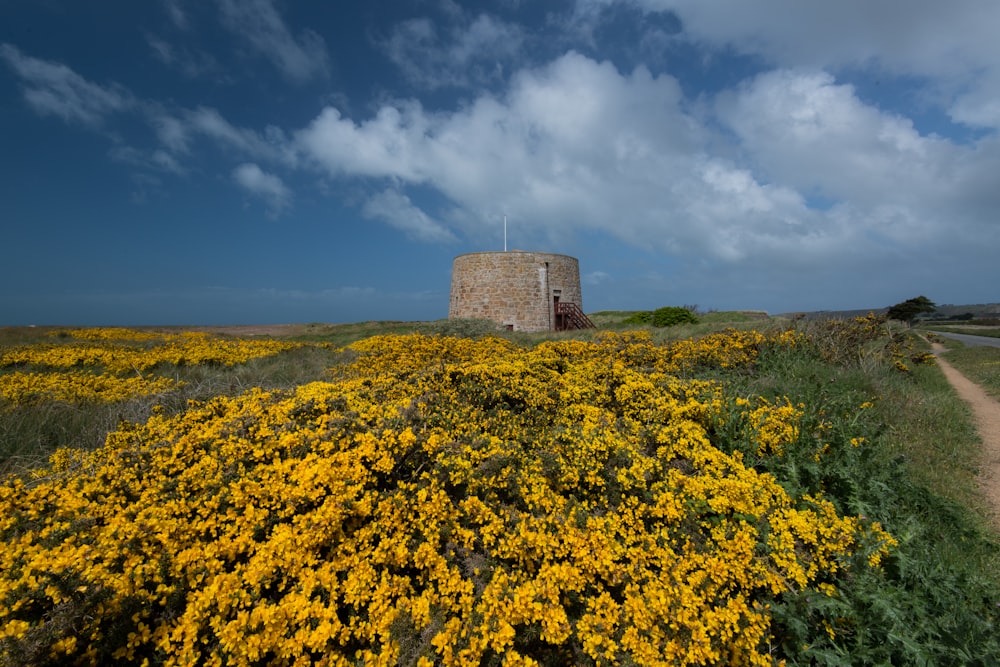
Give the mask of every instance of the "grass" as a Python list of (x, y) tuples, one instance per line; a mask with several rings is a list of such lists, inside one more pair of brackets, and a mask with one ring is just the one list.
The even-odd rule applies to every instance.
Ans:
[(976, 483), (979, 459), (978, 454), (979, 439), (974, 426), (970, 408), (958, 396), (939, 370), (934, 367), (914, 368), (910, 376), (881, 378), (877, 386), (883, 406), (883, 417), (885, 421), (887, 450), (891, 456), (902, 458), (912, 475), (934, 493), (986, 515)]
[(917, 327), (924, 331), (938, 331), (950, 333), (1000, 338), (1000, 328), (989, 326), (966, 325), (960, 326), (937, 325), (931, 324), (922, 324)]
[(0, 327), (0, 350), (7, 347), (25, 344), (31, 344), (47, 340), (50, 333), (59, 329), (56, 327)]
[(993, 397), (1000, 399), (1000, 348), (984, 346), (965, 346), (960, 344), (947, 352), (947, 360), (966, 377), (983, 387)]
[(640, 311), (600, 311), (588, 315), (599, 329), (618, 331), (627, 330), (642, 330), (649, 331), (656, 342), (673, 341), (702, 336), (715, 332), (731, 329), (743, 330), (748, 329), (766, 330), (784, 325), (780, 321), (767, 318), (761, 311), (720, 311), (697, 314), (698, 324), (684, 324), (668, 327), (655, 327), (648, 325), (625, 324), (624, 320)]
[(474, 319), (443, 319), (432, 321), (372, 321), (344, 324), (326, 324), (314, 323), (305, 325), (290, 338), (294, 340), (310, 342), (326, 342), (339, 346), (345, 346), (358, 340), (376, 335), (419, 333), (429, 335), (446, 335), (475, 337), (500, 334), (503, 330), (496, 324), (488, 320)]

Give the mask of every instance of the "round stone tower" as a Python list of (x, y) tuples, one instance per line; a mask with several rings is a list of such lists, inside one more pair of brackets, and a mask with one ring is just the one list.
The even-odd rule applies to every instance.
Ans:
[(492, 320), (514, 331), (537, 331), (582, 328), (593, 326), (583, 313), (578, 259), (566, 255), (515, 250), (500, 252), (479, 252), (460, 255), (454, 259), (453, 265), (449, 314), (449, 318), (480, 318)]

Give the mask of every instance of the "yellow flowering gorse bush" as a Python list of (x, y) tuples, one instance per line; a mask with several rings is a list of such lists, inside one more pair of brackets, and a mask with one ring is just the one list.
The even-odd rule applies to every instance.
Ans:
[(119, 328), (73, 329), (54, 332), (53, 337), (69, 339), (73, 342), (20, 346), (0, 353), (0, 370), (32, 366), (32, 371), (15, 370), (0, 374), (0, 398), (14, 404), (30, 404), (48, 400), (71, 402), (112, 402), (143, 395), (156, 395), (174, 388), (176, 383), (165, 377), (152, 375), (148, 372), (159, 366), (191, 366), (204, 364), (232, 366), (296, 347), (297, 343), (269, 340), (224, 339), (200, 332), (160, 333)]
[(175, 334), (159, 334), (121, 329), (85, 329), (60, 332), (71, 338), (94, 342), (79, 344), (65, 344), (33, 345), (14, 348), (0, 355), (0, 367), (27, 365), (53, 368), (100, 367), (111, 373), (146, 371), (160, 364), (183, 365), (209, 364), (231, 366), (296, 347), (298, 343), (273, 340), (253, 340), (220, 338), (204, 332), (187, 332)]
[(141, 376), (121, 377), (85, 372), (72, 371), (57, 373), (16, 372), (0, 375), (0, 397), (15, 404), (24, 405), (47, 401), (59, 401), (71, 403), (94, 401), (112, 402), (129, 399), (137, 396), (161, 394), (176, 387), (178, 383), (169, 378), (150, 375), (145, 377)]
[(798, 441), (800, 433), (800, 421), (805, 405), (793, 405), (786, 397), (783, 402), (772, 403), (761, 397), (757, 399), (759, 404), (756, 408), (745, 413), (750, 425), (757, 448), (758, 455), (781, 455), (787, 447)]
[[(787, 591), (813, 590), (835, 596), (838, 578), (849, 568), (876, 566), (894, 542), (878, 525), (839, 515), (823, 497), (791, 498), (773, 478), (745, 466), (740, 456), (713, 447), (707, 430), (725, 403), (720, 384), (677, 377), (696, 366), (750, 365), (764, 346), (797, 344), (791, 336), (736, 332), (660, 347), (639, 334), (608, 335), (595, 342), (553, 342), (522, 350), (506, 340), (405, 336), (379, 336), (351, 345), (358, 357), (330, 382), (312, 383), (289, 392), (260, 391), (198, 403), (179, 416), (154, 415), (147, 423), (122, 426), (97, 452), (59, 450), (39, 484), (10, 479), (0, 491), (0, 649), (36, 664), (103, 664), (113, 661), (175, 665), (298, 665), (771, 664), (768, 601)], [(760, 404), (745, 421), (765, 454), (792, 444), (795, 406)]]

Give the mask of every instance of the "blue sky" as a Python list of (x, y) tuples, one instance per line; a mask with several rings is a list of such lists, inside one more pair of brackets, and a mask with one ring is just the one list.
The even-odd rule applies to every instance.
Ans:
[(839, 2), (658, 0), (312, 2), (283, 0), (174, 0), (86, 3), (69, 0), (0, 1), (0, 325), (234, 324), (436, 319), (446, 317), (452, 258), (461, 253), (503, 249), (503, 215), (507, 215), (509, 248), (562, 253), (579, 257), (586, 311), (696, 304), (703, 309), (826, 310), (888, 306), (922, 293), (938, 303), (1000, 302), (1000, 39), (1000, 4), (990, 0), (843, 0)]

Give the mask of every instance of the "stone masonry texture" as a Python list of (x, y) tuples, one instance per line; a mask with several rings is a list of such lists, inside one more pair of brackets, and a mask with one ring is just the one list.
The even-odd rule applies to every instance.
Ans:
[(453, 264), (449, 313), (449, 318), (474, 318), (489, 319), (516, 331), (541, 331), (554, 329), (554, 298), (564, 303), (571, 302), (583, 308), (578, 262), (576, 258), (558, 254), (513, 250), (504, 252), (483, 252), (464, 254), (455, 258)]

